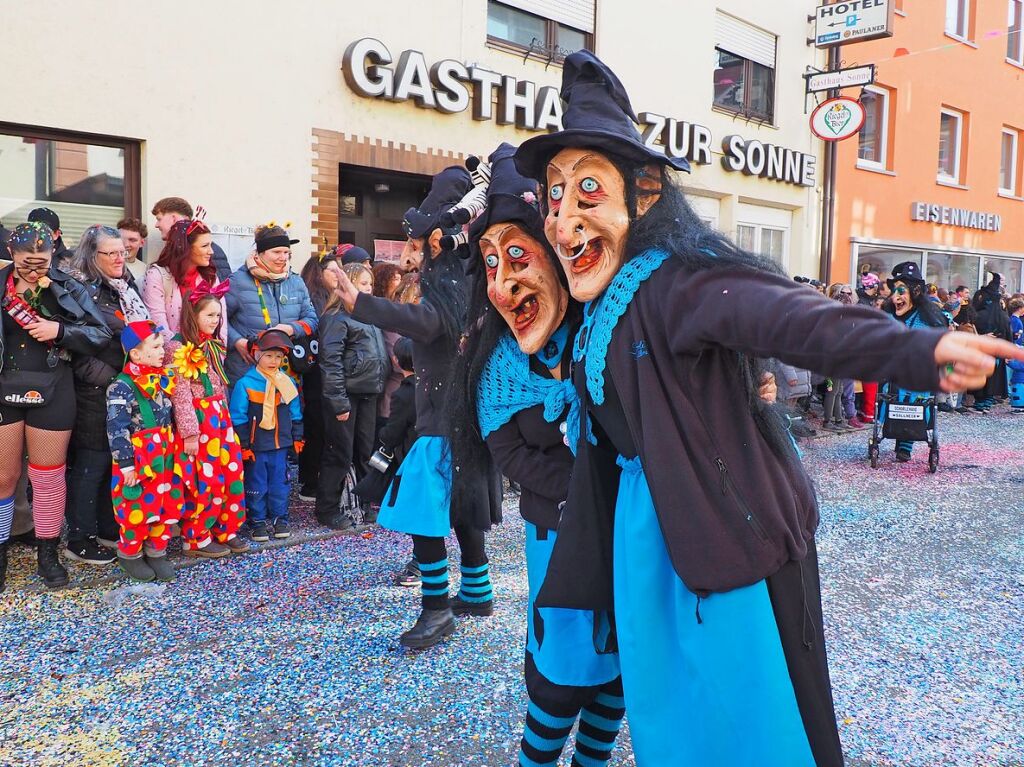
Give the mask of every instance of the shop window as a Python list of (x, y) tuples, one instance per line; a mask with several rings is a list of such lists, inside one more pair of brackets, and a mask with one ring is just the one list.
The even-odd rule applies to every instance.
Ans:
[(1013, 294), (1022, 290), (1022, 273), (1024, 273), (1024, 262), (1015, 259), (997, 258), (986, 258), (985, 263), (985, 274), (982, 282), (987, 283), (994, 272), (1002, 275), (1002, 283), (1008, 294)]
[(1006, 60), (1024, 67), (1024, 36), (1022, 36), (1022, 26), (1024, 26), (1024, 0), (1009, 0), (1008, 5), (1007, 36)]
[[(506, 3), (487, 0), (487, 32), (489, 40), (560, 59), (580, 49), (593, 50), (593, 5), (586, 2), (579, 2), (571, 4), (582, 8), (565, 8), (568, 4), (556, 3), (551, 0), (510, 0)], [(566, 22), (570, 18), (585, 28), (577, 28)]]
[(1001, 133), (1000, 167), (999, 190), (1001, 194), (1013, 196), (1020, 196), (1020, 184), (1018, 176), (1018, 157), (1019, 133), (1016, 129), (1004, 127)]
[(775, 71), (777, 39), (775, 35), (719, 11), (716, 16), (716, 64), (713, 76), (713, 102), (715, 107), (753, 119), (773, 121), (774, 110)]
[(857, 166), (875, 169), (884, 169), (888, 167), (889, 92), (879, 87), (869, 86), (862, 92), (861, 103), (865, 111), (865, 122), (858, 136), (859, 142)]
[(964, 41), (970, 41), (972, 37), (972, 28), (973, 0), (946, 0), (945, 34)]
[(920, 266), (923, 262), (923, 252), (914, 250), (862, 245), (857, 245), (856, 260), (856, 274), (860, 275), (869, 272), (874, 273), (884, 280), (891, 276), (892, 270), (897, 264), (908, 261), (913, 261)]
[(967, 285), (973, 291), (978, 286), (980, 277), (980, 257), (973, 255), (939, 252), (928, 252), (925, 269), (926, 281), (953, 292), (959, 285)]
[(785, 257), (785, 250), (786, 230), (772, 227), (749, 224), (738, 224), (736, 239), (741, 248), (773, 259), (781, 264)]
[(0, 123), (0, 220), (9, 228), (26, 220), (29, 212), (36, 207), (49, 207), (59, 215), (63, 239), (72, 248), (86, 228), (97, 223), (114, 226), (123, 216), (139, 216), (141, 206), (140, 195), (139, 146), (137, 142), (104, 137), (82, 137), (77, 134), (31, 128)]
[(937, 180), (949, 184), (960, 184), (961, 180), (964, 114), (950, 109), (943, 109), (940, 114), (940, 129)]

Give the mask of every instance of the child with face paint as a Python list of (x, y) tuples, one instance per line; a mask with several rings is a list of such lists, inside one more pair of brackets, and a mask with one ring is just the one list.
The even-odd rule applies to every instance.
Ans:
[(230, 287), (227, 280), (213, 287), (201, 280), (183, 301), (180, 330), (166, 346), (164, 362), (175, 370), (178, 381), (173, 395), (175, 422), (189, 462), (186, 472), (186, 510), (181, 530), (185, 557), (218, 558), (248, 551), (250, 546), (237, 534), (245, 520), (245, 502), (241, 448), (232, 424), (226, 397), (227, 376), (223, 369), (226, 351), (220, 332), (223, 321), (222, 298)]
[(563, 434), (573, 393), (569, 373), (571, 342), (579, 316), (579, 304), (572, 302), (543, 233), (543, 220), (537, 204), (536, 183), (517, 174), (512, 159), (514, 148), (504, 143), (489, 157), (490, 177), (485, 208), (470, 228), (470, 331), (453, 375), (452, 408), (452, 456), (460, 471), (453, 478), (453, 498), (457, 501), (463, 493), (462, 478), (476, 473), (488, 447), (502, 473), (521, 485), (520, 511), (526, 523), (526, 557), (530, 592), (525, 672), (529, 700), (519, 765), (556, 765), (573, 725), (580, 720), (573, 765), (599, 765), (608, 763), (624, 710), (618, 658), (609, 639), (608, 614), (594, 611), (536, 608), (534, 601), (558, 534), (560, 505), (567, 495), (573, 459)]
[(931, 330), (910, 330), (865, 307), (839, 305), (794, 283), (769, 261), (742, 251), (699, 220), (669, 177), (666, 165), (685, 170), (687, 165), (643, 144), (626, 91), (615, 75), (591, 53), (582, 50), (567, 57), (563, 67), (564, 130), (527, 140), (515, 154), (519, 172), (543, 182), (546, 236), (556, 251), (573, 297), (585, 303), (582, 324), (573, 345), (573, 379), (583, 412), (569, 439), (578, 448), (570, 488), (538, 606), (614, 610), (625, 702), (637, 764), (800, 766), (843, 764), (824, 649), (814, 533), (818, 519), (814, 491), (778, 416), (755, 397), (760, 357), (838, 377), (894, 381), (913, 390), (952, 390), (978, 381), (993, 365), (993, 355), (1023, 357), (1012, 345)]
[(283, 330), (272, 328), (262, 332), (250, 345), (248, 350), (257, 362), (234, 384), (230, 401), (230, 415), (242, 448), (247, 513), (251, 529), (252, 540), (259, 542), (290, 537), (288, 502), (290, 490), (287, 462), (289, 449), (300, 455), (303, 448), (303, 421), (298, 390), (291, 377), (281, 370), (294, 343)]
[[(448, 374), (462, 335), (466, 304), (464, 267), (454, 249), (441, 248), (441, 238), (458, 232), (461, 227), (442, 228), (440, 217), (470, 190), (470, 175), (464, 168), (453, 166), (434, 176), (430, 192), (419, 207), (407, 210), (403, 225), (409, 240), (409, 252), (416, 257), (408, 262), (420, 270), (421, 303), (401, 304), (360, 292), (345, 274), (340, 280), (339, 290), (346, 310), (354, 320), (402, 334), (413, 342), (413, 356), (416, 369), (416, 430), (419, 435), (398, 470), (381, 507), (377, 521), (383, 527), (412, 535), (414, 554), (422, 574), (422, 611), (414, 626), (399, 639), (404, 647), (423, 649), (434, 645), (455, 631), (454, 614), (486, 616), (493, 612), (493, 599), (483, 533), (502, 518), (499, 476), (490, 470), (469, 477), (471, 489), (466, 500), (457, 502), (451, 497), (452, 465), (448, 440), (450, 427), (445, 416), (445, 398), (450, 396)], [(461, 584), (458, 596), (449, 600), (447, 553), (444, 538), (454, 529), (461, 551)]]
[(107, 431), (113, 459), (112, 478), (112, 499), (120, 533), (117, 555), (120, 566), (134, 581), (174, 580), (175, 570), (165, 559), (172, 526), (182, 519), (184, 490), (182, 445), (173, 428), (171, 396), (176, 386), (175, 373), (163, 366), (164, 342), (160, 327), (150, 320), (127, 323), (120, 338), (126, 355), (124, 370), (107, 388)]

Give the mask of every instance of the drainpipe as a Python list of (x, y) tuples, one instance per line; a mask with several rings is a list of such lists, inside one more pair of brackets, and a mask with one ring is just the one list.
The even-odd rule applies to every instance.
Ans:
[[(823, 187), (820, 256), (819, 279), (827, 285), (831, 283), (834, 230), (837, 148), (837, 142), (829, 140), (825, 158), (825, 167)], [(840, 44), (829, 48), (828, 59), (828, 71), (838, 69), (840, 61)], [(836, 98), (839, 94), (839, 89), (830, 89), (827, 98)]]

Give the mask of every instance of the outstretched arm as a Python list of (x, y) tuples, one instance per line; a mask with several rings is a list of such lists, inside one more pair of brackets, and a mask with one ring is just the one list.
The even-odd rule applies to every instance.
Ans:
[(373, 325), (381, 329), (396, 332), (420, 343), (429, 343), (437, 339), (443, 332), (442, 320), (434, 308), (427, 301), (416, 304), (401, 304), (367, 294), (360, 293), (343, 272), (339, 277), (339, 291), (346, 309), (354, 319)]

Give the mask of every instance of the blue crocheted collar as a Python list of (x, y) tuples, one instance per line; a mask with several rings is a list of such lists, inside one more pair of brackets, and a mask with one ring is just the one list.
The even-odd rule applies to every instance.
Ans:
[(604, 400), (604, 375), (608, 347), (615, 327), (624, 314), (638, 289), (669, 257), (669, 252), (652, 248), (632, 258), (622, 266), (605, 292), (601, 296), (585, 305), (583, 323), (577, 335), (573, 350), (574, 362), (584, 361), (588, 392), (594, 404), (601, 405)]
[(534, 355), (546, 368), (551, 369), (558, 367), (561, 364), (563, 355), (568, 338), (569, 329), (567, 323), (564, 322), (555, 332), (538, 352)]
[(506, 332), (498, 341), (482, 372), (477, 391), (477, 415), (481, 433), (484, 438), (511, 420), (518, 412), (540, 404), (544, 405), (544, 419), (552, 423), (561, 416), (571, 402), (574, 394), (570, 378), (563, 381), (541, 376), (530, 370), (529, 358), (520, 348), (510, 332)]

